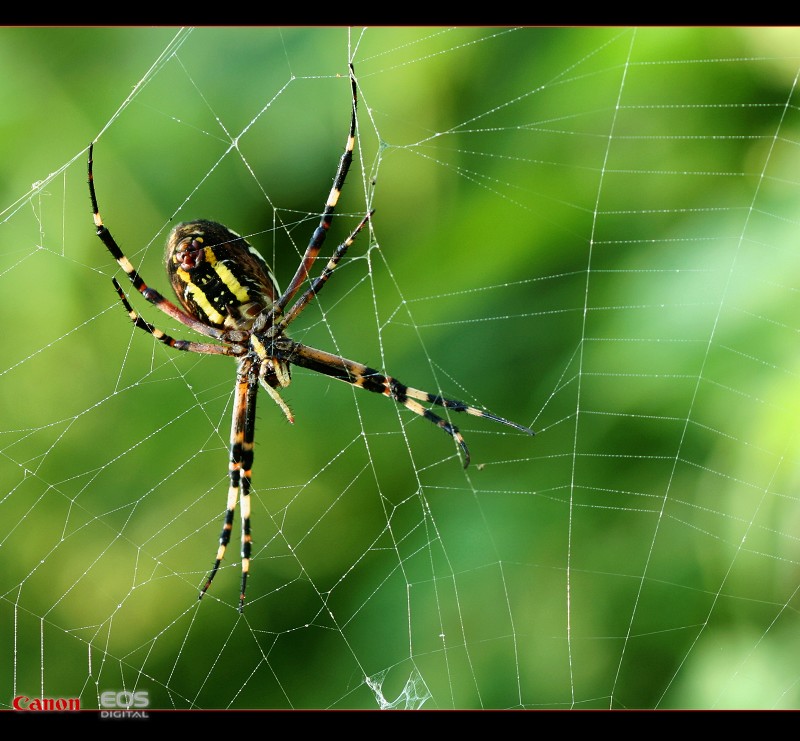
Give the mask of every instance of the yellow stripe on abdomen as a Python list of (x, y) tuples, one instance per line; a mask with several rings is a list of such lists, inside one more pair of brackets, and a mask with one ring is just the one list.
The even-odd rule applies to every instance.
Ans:
[(200, 309), (204, 313), (211, 324), (219, 326), (224, 323), (224, 318), (208, 299), (203, 290), (193, 282), (189, 273), (182, 269), (177, 269), (177, 274), (186, 284), (185, 295), (190, 296)]
[(224, 284), (236, 298), (241, 305), (251, 300), (250, 294), (247, 288), (241, 284), (228, 267), (222, 262), (217, 260), (216, 255), (211, 247), (206, 247), (205, 252), (207, 261), (213, 268)]

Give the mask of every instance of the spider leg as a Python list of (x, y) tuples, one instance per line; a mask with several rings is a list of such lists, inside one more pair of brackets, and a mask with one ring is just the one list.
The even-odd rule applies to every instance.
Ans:
[(143, 319), (132, 307), (116, 279), (112, 278), (112, 282), (129, 316), (136, 327), (150, 334), (159, 341), (174, 349), (204, 354), (218, 354), (232, 356), (242, 355), (246, 349), (240, 345), (219, 345), (208, 343), (198, 343), (191, 341), (176, 339), (172, 337)]
[(258, 374), (253, 371), (253, 362), (248, 358), (242, 358), (239, 362), (237, 369), (236, 391), (232, 416), (229, 471), (230, 480), (225, 517), (219, 540), (219, 546), (215, 562), (199, 594), (198, 599), (202, 598), (211, 585), (223, 559), (230, 540), (236, 506), (238, 498), (241, 508), (242, 530), (241, 548), (242, 568), (239, 611), (243, 612), (252, 545), (250, 529), (250, 494), (251, 472), (254, 455), (254, 439), (256, 404), (258, 385)]
[(280, 333), (298, 316), (320, 291), (330, 277), (337, 265), (350, 247), (361, 230), (367, 223), (374, 212), (374, 209), (366, 215), (347, 239), (338, 246), (320, 275), (315, 279), (310, 286), (284, 315), (281, 319), (274, 324), (275, 329), (272, 334)]
[(130, 279), (133, 285), (145, 299), (166, 314), (172, 317), (191, 329), (205, 336), (217, 339), (225, 339), (229, 336), (225, 331), (209, 325), (194, 318), (170, 302), (157, 291), (147, 285), (135, 269), (130, 261), (118, 246), (111, 233), (104, 224), (100, 215), (94, 186), (93, 173), (93, 143), (89, 145), (88, 166), (88, 183), (96, 233), (111, 254)]
[(465, 403), (406, 386), (396, 379), (367, 366), (317, 349), (302, 345), (286, 338), (274, 343), (272, 349), (280, 358), (294, 364), (329, 376), (369, 391), (382, 394), (393, 399), (399, 404), (430, 421), (452, 436), (461, 449), (464, 457), (464, 468), (468, 467), (470, 460), (469, 450), (463, 437), (457, 427), (422, 405), (419, 401), (440, 406), (449, 410), (489, 419), (514, 428), (531, 435), (535, 434), (531, 429)]
[(275, 303), (271, 311), (273, 319), (279, 315), (297, 292), (303, 282), (307, 278), (312, 267), (324, 242), (332, 221), (333, 215), (352, 161), (356, 132), (357, 88), (353, 67), (351, 63), (350, 68), (350, 76), (352, 95), (352, 107), (351, 122), (345, 147), (319, 224), (313, 234), (297, 270), (282, 296)]

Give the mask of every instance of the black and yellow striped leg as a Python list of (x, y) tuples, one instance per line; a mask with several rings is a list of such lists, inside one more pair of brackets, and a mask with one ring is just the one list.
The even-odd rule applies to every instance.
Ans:
[(338, 246), (320, 275), (314, 279), (311, 285), (294, 304), (274, 326), (279, 334), (297, 317), (321, 290), (334, 271), (340, 261), (354, 241), (358, 234), (368, 222), (374, 211), (370, 211), (361, 221), (347, 239)]
[(219, 345), (208, 343), (198, 343), (191, 341), (176, 339), (167, 334), (142, 318), (132, 307), (116, 279), (112, 278), (112, 282), (131, 320), (136, 327), (150, 334), (159, 341), (174, 349), (204, 354), (218, 354), (230, 356), (241, 355), (244, 351), (243, 346)]
[(344, 151), (341, 157), (334, 181), (318, 226), (315, 230), (311, 238), (297, 270), (282, 296), (278, 299), (273, 308), (273, 316), (278, 317), (297, 292), (302, 284), (306, 280), (324, 242), (331, 224), (334, 212), (340, 196), (352, 161), (356, 132), (357, 87), (352, 64), (350, 64), (350, 76), (352, 95), (352, 110), (350, 127)]
[(166, 314), (202, 335), (216, 339), (224, 340), (226, 336), (226, 332), (196, 319), (183, 311), (165, 298), (162, 294), (148, 286), (135, 269), (130, 261), (118, 246), (111, 233), (104, 224), (100, 215), (94, 186), (93, 171), (93, 144), (90, 144), (88, 159), (88, 182), (94, 221), (97, 235), (123, 270), (128, 276), (136, 290), (149, 302)]
[[(251, 503), (250, 494), (252, 470), (254, 455), (256, 405), (259, 383), (258, 374), (249, 369), (247, 379), (243, 432), (239, 456), (241, 469), (239, 479), (239, 486), (240, 508), (242, 524), (241, 545), (242, 570), (239, 608), (239, 612), (243, 612), (251, 554), (252, 545), (250, 519), (251, 515)], [(235, 457), (232, 442), (231, 461)]]
[(244, 358), (239, 361), (237, 369), (237, 378), (231, 429), (229, 473), (230, 479), (226, 512), (219, 540), (219, 546), (214, 565), (207, 578), (198, 598), (201, 599), (210, 586), (219, 569), (230, 540), (237, 501), (241, 502), (242, 534), (241, 554), (242, 558), (242, 573), (239, 608), (240, 613), (243, 609), (251, 552), (250, 517), (250, 484), (253, 459), (255, 418), (258, 383), (258, 374), (253, 372), (252, 360)]
[(406, 386), (396, 379), (382, 374), (375, 369), (330, 353), (302, 345), (285, 338), (274, 344), (272, 349), (283, 360), (329, 376), (369, 391), (387, 396), (408, 409), (435, 424), (453, 437), (461, 449), (464, 457), (464, 468), (468, 467), (470, 460), (469, 450), (458, 428), (418, 402), (437, 405), (455, 412), (460, 412), (492, 420), (514, 428), (531, 435), (535, 434), (531, 429), (465, 403)]

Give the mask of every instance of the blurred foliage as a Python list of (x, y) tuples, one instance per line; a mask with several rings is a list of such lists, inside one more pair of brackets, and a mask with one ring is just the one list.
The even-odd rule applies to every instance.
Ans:
[[(798, 199), (797, 29), (327, 28), (5, 28), (0, 31), (2, 137), (0, 304), (6, 327), (0, 366), (2, 547), (0, 707), (19, 693), (80, 698), (89, 708), (106, 689), (146, 689), (154, 707), (371, 708), (386, 702), (431, 708), (796, 707), (798, 551)], [(172, 353), (131, 328), (110, 284), (118, 269), (94, 235), (86, 185), (86, 146), (95, 139), (94, 172), (103, 219), (148, 282), (165, 291), (161, 246), (174, 221), (213, 218), (249, 237), (286, 285), (317, 221), (348, 132), (347, 59), (354, 59), (360, 94), (358, 150), (327, 250), (372, 206), (377, 214), (323, 294), (291, 329), (294, 338), (381, 368), (412, 385), (469, 401), (538, 430), (534, 440), (475, 418), (460, 420), (474, 463), (465, 473), (451, 442), (438, 430), (382, 399), (297, 369), (285, 397), (297, 416), (291, 428), (264, 393), (259, 400), (252, 527), (256, 546), (246, 612), (239, 617), (236, 544), (207, 598), (197, 605), (196, 590), (212, 560), (224, 506), (233, 364), (228, 359)], [(188, 333), (133, 295), (144, 316), (178, 337)]]

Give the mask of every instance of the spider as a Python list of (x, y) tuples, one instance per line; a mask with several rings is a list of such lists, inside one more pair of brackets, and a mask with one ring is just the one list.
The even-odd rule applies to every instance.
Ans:
[[(292, 423), (294, 416), (278, 392), (291, 382), (290, 365), (299, 366), (394, 399), (397, 403), (433, 423), (452, 436), (462, 451), (465, 469), (470, 463), (469, 450), (458, 428), (423, 405), (427, 404), (492, 420), (533, 435), (528, 428), (459, 401), (409, 387), (371, 367), (295, 342), (286, 335), (286, 330), (324, 286), (347, 251), (374, 213), (369, 211), (343, 243), (338, 244), (322, 273), (312, 280), (309, 274), (327, 235), (352, 160), (356, 134), (357, 86), (354, 71), (350, 64), (352, 109), (347, 139), (324, 210), (297, 269), (286, 290), (281, 292), (267, 262), (243, 237), (217, 222), (202, 220), (179, 223), (168, 236), (165, 257), (167, 274), (182, 309), (146, 284), (116, 242), (100, 216), (93, 177), (93, 143), (88, 148), (88, 187), (97, 235), (146, 301), (187, 327), (216, 342), (203, 342), (175, 339), (148, 322), (134, 310), (116, 279), (111, 281), (133, 324), (175, 350), (237, 358), (237, 369), (231, 427), (227, 505), (215, 561), (200, 590), (198, 599), (204, 597), (219, 569), (230, 540), (236, 505), (240, 503), (242, 524), (239, 611), (243, 611), (251, 556), (250, 497), (257, 391), (262, 386)], [(310, 285), (290, 307), (291, 301), (307, 279)]]

